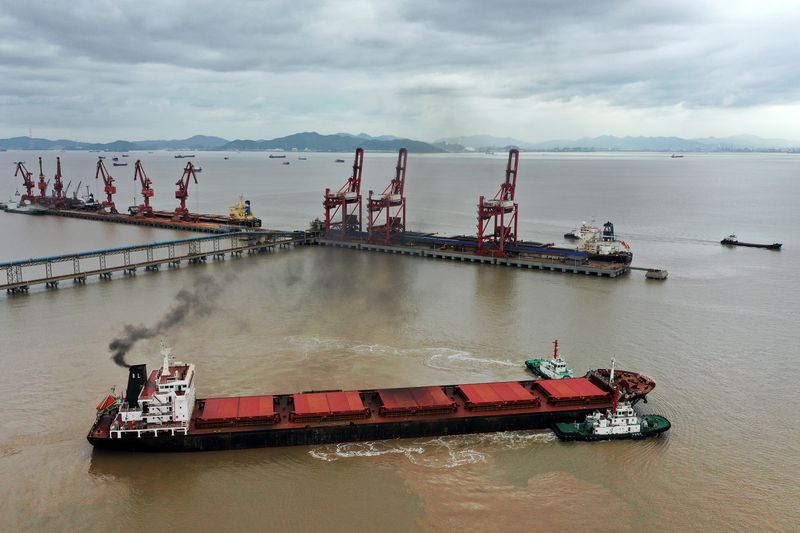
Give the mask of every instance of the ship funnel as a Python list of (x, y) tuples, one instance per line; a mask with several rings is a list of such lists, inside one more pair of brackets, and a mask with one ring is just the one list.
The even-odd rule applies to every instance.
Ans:
[(147, 369), (145, 364), (140, 364), (136, 365), (132, 365), (129, 369), (129, 377), (126, 392), (126, 402), (129, 408), (138, 407), (138, 398), (140, 393), (144, 386), (146, 379)]

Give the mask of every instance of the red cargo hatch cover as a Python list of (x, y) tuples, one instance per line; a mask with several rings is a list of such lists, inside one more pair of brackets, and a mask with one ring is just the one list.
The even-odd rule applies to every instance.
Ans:
[(338, 391), (336, 392), (304, 393), (293, 395), (294, 407), (293, 415), (300, 417), (340, 415), (362, 415), (366, 413), (366, 408), (363, 403), (358, 392), (354, 391), (348, 391), (344, 392)]
[(198, 418), (204, 421), (228, 420), (236, 418), (238, 411), (239, 398), (214, 398), (206, 399), (204, 405), (202, 412)]
[(443, 391), (440, 387), (415, 387), (411, 388), (404, 388), (379, 390), (378, 393), (382, 404), (386, 412), (402, 412), (420, 410), (451, 409), (456, 405)]
[(586, 378), (567, 378), (558, 380), (538, 380), (535, 385), (549, 397), (555, 400), (588, 399), (598, 399), (607, 397), (608, 393), (595, 385)]
[(487, 383), (460, 385), (458, 387), (468, 404), (472, 406), (494, 406), (526, 404), (537, 404), (538, 398), (518, 382), (498, 382), (496, 383)]
[(273, 396), (250, 396), (239, 398), (238, 417), (243, 420), (269, 419), (275, 416)]

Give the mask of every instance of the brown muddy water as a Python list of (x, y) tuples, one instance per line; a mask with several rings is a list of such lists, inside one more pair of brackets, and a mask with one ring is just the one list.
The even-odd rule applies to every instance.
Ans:
[[(783, 155), (689, 155), (679, 160), (660, 154), (524, 155), (520, 165), (521, 236), (551, 242), (583, 220), (612, 221), (634, 250), (634, 264), (669, 269), (667, 282), (646, 281), (640, 271), (615, 280), (317, 248), (305, 248), (88, 283), (0, 299), (0, 529), (49, 531), (159, 529), (205, 531), (254, 529), (268, 531), (497, 531), (796, 530), (800, 519), (800, 419), (799, 410), (800, 234), (800, 157)], [(547, 431), (176, 455), (95, 453), (85, 439), (97, 403), (111, 385), (124, 385), (127, 372), (110, 361), (108, 343), (128, 324), (155, 324), (180, 291), (205, 282), (220, 286), (206, 308), (163, 334), (178, 358), (198, 365), (198, 396), (237, 395), (316, 389), (405, 386), (525, 378), (524, 359), (549, 352), (555, 337), (575, 373), (606, 365), (613, 355), (622, 367), (650, 374), (659, 384), (641, 410), (669, 416), (674, 428), (664, 437), (642, 442), (560, 443)], [(219, 213), (244, 191), (269, 228), (299, 229), (321, 214), (321, 191), (345, 181), (349, 165), (333, 162), (341, 154), (311, 154), (286, 166), (261, 154), (198, 153), (201, 183), (190, 191), (190, 208)], [(494, 194), (504, 171), (505, 155), (411, 156), (408, 167), (409, 220), (413, 230), (474, 234), (474, 209), (479, 194)], [(187, 234), (84, 221), (0, 213), (0, 261), (167, 239)], [(141, 156), (156, 187), (156, 208), (173, 207), (173, 185), (186, 161), (160, 153), (131, 154), (129, 168), (115, 168), (123, 207), (133, 202), (132, 161)], [(383, 190), (392, 174), (395, 154), (366, 154), (363, 189)], [(94, 153), (43, 153), (51, 175), (55, 156), (60, 154), (69, 180), (93, 176)], [(0, 199), (14, 193), (12, 161), (25, 158), (31, 168), (38, 153), (0, 152)], [(717, 241), (732, 231), (744, 240), (785, 243), (782, 252), (721, 247)], [(158, 338), (136, 344), (127, 360), (158, 365)]]

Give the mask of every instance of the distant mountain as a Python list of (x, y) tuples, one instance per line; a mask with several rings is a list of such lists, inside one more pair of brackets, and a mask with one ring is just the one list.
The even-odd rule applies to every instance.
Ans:
[(489, 135), (472, 135), (468, 136), (460, 136), (437, 139), (434, 143), (438, 145), (442, 143), (462, 146), (474, 149), (487, 148), (494, 148), (510, 146), (514, 146), (521, 147), (530, 143), (517, 139), (508, 137), (496, 137)]
[(387, 141), (403, 139), (400, 137), (390, 135), (372, 136), (365, 133), (361, 133), (356, 135), (348, 133), (338, 133), (335, 135), (350, 137), (354, 137), (363, 139)]
[[(783, 139), (766, 139), (752, 135), (740, 135), (721, 138), (714, 137), (689, 139), (677, 137), (655, 137), (633, 136), (619, 137), (608, 135), (570, 140), (562, 139), (533, 143), (511, 138), (501, 138), (484, 135), (465, 136), (436, 140), (436, 145), (450, 151), (459, 151), (458, 144), (470, 150), (498, 149), (516, 146), (524, 150), (563, 151), (633, 151), (686, 152), (741, 151), (800, 150), (800, 143)], [(450, 144), (456, 145), (451, 150)]]
[(160, 140), (128, 141), (120, 140), (108, 143), (91, 143), (69, 140), (54, 140), (26, 137), (18, 137), (6, 139), (0, 139), (0, 148), (29, 150), (95, 150), (118, 151), (141, 150), (157, 150), (161, 149), (174, 150), (198, 150), (217, 149), (229, 141), (219, 137), (197, 135), (184, 140)]
[(342, 152), (351, 151), (358, 147), (375, 151), (394, 151), (404, 147), (414, 153), (436, 153), (445, 152), (442, 149), (421, 141), (393, 138), (389, 139), (369, 138), (347, 134), (322, 135), (316, 132), (304, 132), (269, 140), (252, 141), (248, 140), (236, 140), (223, 145), (220, 149), (227, 150), (284, 150)]

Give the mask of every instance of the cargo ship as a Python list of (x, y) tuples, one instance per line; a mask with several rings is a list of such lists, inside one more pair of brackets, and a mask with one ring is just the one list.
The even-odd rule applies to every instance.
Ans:
[(195, 397), (196, 373), (194, 364), (172, 361), (170, 351), (162, 348), (163, 364), (148, 374), (146, 364), (130, 366), (127, 387), (122, 394), (110, 393), (97, 407), (96, 419), (86, 438), (96, 448), (124, 451), (151, 452), (204, 451), (364, 441), (548, 428), (554, 423), (580, 420), (597, 410), (609, 409), (612, 405), (612, 385), (617, 387), (620, 399), (632, 404), (644, 398), (656, 385), (652, 379), (636, 372), (601, 369), (589, 372), (583, 377), (554, 380), (531, 380), (382, 389), (309, 391), (298, 393), (199, 399)]
[(772, 250), (780, 250), (782, 246), (782, 243), (763, 244), (743, 242), (739, 241), (735, 234), (732, 234), (720, 241), (721, 244), (731, 246), (737, 246), (757, 248), (762, 248)]

